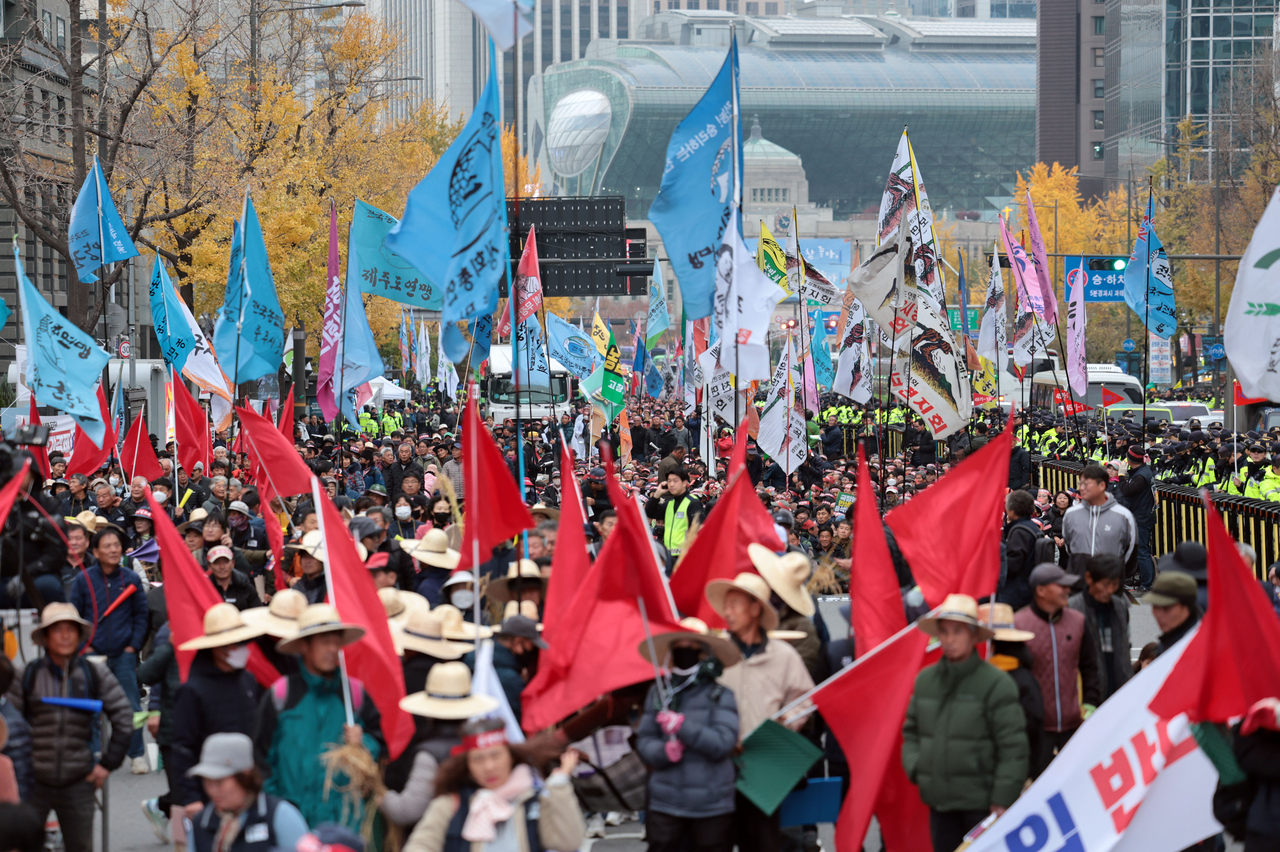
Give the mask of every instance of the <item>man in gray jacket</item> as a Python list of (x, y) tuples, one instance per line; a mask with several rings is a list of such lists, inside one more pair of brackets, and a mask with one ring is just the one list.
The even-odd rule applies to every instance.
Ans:
[(1137, 540), (1137, 528), (1131, 512), (1119, 504), (1107, 488), (1109, 479), (1103, 468), (1096, 464), (1089, 464), (1081, 472), (1079, 482), (1079, 502), (1069, 508), (1063, 516), (1062, 537), (1069, 555), (1068, 571), (1076, 576), (1082, 575), (1087, 557), (1098, 555), (1114, 555), (1126, 563), (1133, 551)]
[(1106, 700), (1130, 679), (1132, 673), (1128, 603), (1125, 597), (1119, 594), (1125, 566), (1117, 556), (1107, 554), (1088, 557), (1084, 566), (1085, 590), (1070, 597), (1068, 606), (1085, 614), (1086, 627), (1093, 635), (1098, 653), (1098, 666), (1102, 700)]

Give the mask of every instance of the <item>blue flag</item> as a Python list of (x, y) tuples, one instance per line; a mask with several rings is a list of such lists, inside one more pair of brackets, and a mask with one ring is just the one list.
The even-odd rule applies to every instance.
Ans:
[(349, 238), (349, 251), (356, 256), (355, 277), (350, 280), (358, 282), (359, 291), (428, 310), (442, 310), (443, 291), (436, 287), (408, 261), (384, 245), (384, 241), (399, 220), (379, 209), (356, 199)]
[(252, 381), (277, 371), (283, 359), (283, 315), (279, 302), (260, 224), (250, 196), (246, 190), (241, 220), (234, 224), (227, 285), (222, 306), (218, 312), (213, 343), (223, 365), (232, 364), (229, 372), (233, 385)]
[(967, 307), (969, 303), (968, 299), (967, 286), (965, 281), (963, 255), (957, 247), (958, 294), (959, 298), (961, 331), (964, 337), (969, 337), (969, 331)]
[(593, 341), (587, 332), (569, 323), (553, 313), (547, 312), (547, 334), (551, 356), (581, 381), (591, 374), (597, 364), (598, 354)]
[(0, 297), (0, 330), (7, 324), (11, 311), (4, 299)]
[(491, 40), (489, 47), (489, 78), (473, 113), (459, 136), (410, 194), (402, 220), (388, 234), (383, 244), (409, 262), (442, 292), (442, 320), (447, 324), (492, 314), (497, 307), (499, 282), (510, 267), (501, 143), (501, 120), (496, 54)]
[(655, 257), (653, 273), (649, 291), (649, 306), (646, 327), (647, 348), (652, 349), (655, 342), (661, 334), (671, 327), (664, 289), (664, 280), (661, 267), (661, 261)]
[(720, 70), (701, 100), (677, 127), (669, 143), (661, 187), (650, 208), (648, 216), (661, 235), (680, 286), (686, 317), (695, 320), (712, 315), (715, 290), (715, 257), (722, 244), (724, 230), (731, 214), (735, 191), (734, 182), (742, 168), (742, 145), (738, 144), (736, 173), (731, 154), (735, 134), (741, 137), (740, 118), (734, 127), (732, 103), (739, 73), (736, 37)]
[(633, 358), (632, 371), (636, 377), (643, 377), (645, 374), (645, 369), (647, 357), (647, 352), (644, 341), (637, 335), (634, 337), (635, 345), (635, 353)]
[(835, 370), (826, 341), (827, 336), (825, 327), (820, 312), (813, 324), (813, 332), (810, 349), (812, 356), (816, 382), (820, 388), (831, 389), (835, 378)]
[(649, 395), (656, 399), (660, 397), (664, 389), (665, 383), (661, 372), (652, 358), (649, 358), (647, 370), (645, 374), (645, 379), (646, 389)]
[(1125, 301), (1144, 323), (1149, 332), (1167, 340), (1177, 330), (1176, 304), (1172, 286), (1170, 261), (1153, 227), (1154, 201), (1153, 192), (1149, 197), (1147, 210), (1142, 220), (1137, 238), (1134, 244), (1131, 257), (1124, 271)]
[(154, 330), (166, 365), (172, 370), (182, 371), (189, 355), (194, 350), (196, 342), (185, 319), (179, 299), (159, 255), (157, 253), (149, 286), (150, 305)]
[(516, 344), (517, 352), (516, 365), (519, 384), (522, 390), (526, 388), (543, 388), (550, 389), (550, 373), (542, 327), (535, 312), (516, 326)]
[(114, 393), (114, 400), (112, 408), (112, 430), (116, 438), (116, 452), (118, 456), (122, 451), (123, 443), (127, 436), (125, 404), (124, 396), (122, 392), (122, 383), (118, 379)]
[(80, 282), (94, 282), (98, 280), (97, 270), (106, 264), (120, 261), (139, 255), (115, 206), (96, 155), (92, 167), (74, 202), (68, 229), (68, 245)]
[(106, 429), (95, 388), (110, 357), (93, 339), (64, 317), (46, 301), (25, 274), (18, 247), (14, 246), (15, 271), (19, 282), (23, 327), (28, 353), (26, 382), (39, 405), (50, 406), (70, 415), (98, 447), (102, 446)]
[(369, 324), (361, 293), (358, 288), (352, 288), (355, 265), (354, 254), (349, 245), (345, 304), (341, 319), (341, 330), (335, 353), (335, 396), (338, 400), (343, 416), (348, 423), (355, 423), (354, 396), (355, 389), (376, 377), (384, 375), (385, 369)]
[(492, 341), (493, 321), (492, 314), (486, 314), (468, 322), (465, 335), (456, 323), (445, 323), (442, 339), (443, 354), (447, 361), (456, 365), (466, 362), (470, 352), (470, 369), (477, 369), (488, 357)]

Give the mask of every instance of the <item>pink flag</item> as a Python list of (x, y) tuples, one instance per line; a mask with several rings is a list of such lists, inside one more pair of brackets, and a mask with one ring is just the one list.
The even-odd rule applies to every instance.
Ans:
[(1000, 217), (1001, 236), (1009, 259), (1019, 299), (1030, 311), (1043, 320), (1045, 316), (1045, 306), (1042, 292), (1025, 250), (1021, 244), (1011, 236), (1004, 218)]
[[(542, 292), (534, 228), (530, 226), (528, 238), (525, 244), (517, 270), (515, 292), (517, 301), (516, 310), (516, 323), (522, 322), (542, 307)], [(496, 333), (500, 336), (506, 336), (511, 334), (511, 313), (509, 308), (501, 312), (501, 319)]]
[[(1056, 297), (1052, 279), (1051, 268), (1048, 264), (1045, 245), (1029, 189), (1026, 200), (1029, 236), (1032, 254), (1031, 260), (1035, 270), (1035, 276), (1043, 302), (1044, 311), (1042, 318), (1049, 323), (1054, 323), (1057, 317), (1056, 310)], [(1033, 286), (1033, 282), (1027, 282), (1029, 287)]]
[(820, 399), (812, 356), (807, 354), (803, 361), (803, 396), (802, 407), (813, 411), (815, 417), (818, 412)]
[(341, 336), (341, 308), (342, 294), (339, 276), (339, 257), (336, 207), (331, 200), (326, 291), (319, 366), (317, 381), (317, 399), (325, 421), (334, 421), (339, 411), (334, 385), (336, 348)]
[(1085, 300), (1085, 276), (1080, 274), (1069, 296), (1067, 327), (1067, 362), (1066, 367), (1069, 383), (1076, 396), (1083, 400), (1088, 388), (1087, 356), (1085, 343), (1087, 320)]

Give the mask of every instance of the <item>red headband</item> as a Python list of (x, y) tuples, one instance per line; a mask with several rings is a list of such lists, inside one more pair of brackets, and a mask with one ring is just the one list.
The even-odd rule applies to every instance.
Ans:
[(474, 750), (487, 748), (499, 745), (506, 745), (508, 741), (504, 728), (492, 731), (482, 732), (470, 735), (464, 738), (461, 744), (452, 748), (450, 754), (456, 756)]

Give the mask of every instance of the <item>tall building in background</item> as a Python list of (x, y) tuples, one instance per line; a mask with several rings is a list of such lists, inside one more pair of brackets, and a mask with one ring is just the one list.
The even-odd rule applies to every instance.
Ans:
[(1040, 162), (1078, 168), (1081, 192), (1087, 198), (1105, 193), (1104, 160), (1106, 6), (1099, 0), (1067, 0), (1063, 2), (1041, 4), (1038, 10), (1036, 159)]

